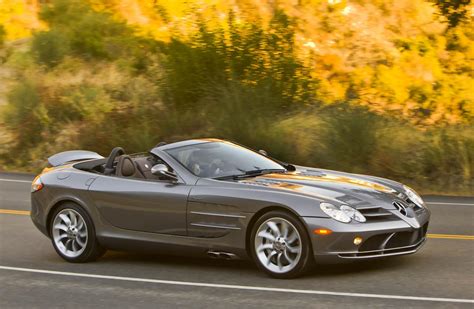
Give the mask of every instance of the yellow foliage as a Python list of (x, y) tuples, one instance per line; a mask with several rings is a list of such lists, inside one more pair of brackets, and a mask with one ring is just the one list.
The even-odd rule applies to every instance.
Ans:
[(7, 40), (13, 40), (25, 38), (31, 35), (32, 30), (41, 28), (41, 24), (38, 18), (39, 5), (37, 0), (0, 0), (0, 24), (5, 28)]

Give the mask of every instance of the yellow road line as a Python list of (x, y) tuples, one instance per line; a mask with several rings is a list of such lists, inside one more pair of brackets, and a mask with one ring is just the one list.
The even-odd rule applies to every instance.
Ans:
[(474, 235), (463, 235), (445, 234), (427, 234), (428, 239), (429, 238), (438, 239), (450, 239), (467, 240), (474, 240)]
[[(474, 240), (474, 235), (465, 235), (445, 234), (427, 234), (427, 237), (433, 239), (449, 239), (468, 240)], [(24, 215), (30, 215), (30, 211), (14, 210), (4, 209), (0, 209), (0, 214)]]
[(22, 215), (30, 215), (30, 213), (29, 211), (15, 210), (4, 209), (0, 209), (0, 214), (5, 214)]

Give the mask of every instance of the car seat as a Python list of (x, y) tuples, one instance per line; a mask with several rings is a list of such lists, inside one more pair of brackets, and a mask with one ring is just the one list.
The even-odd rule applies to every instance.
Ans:
[(138, 170), (134, 162), (129, 155), (123, 155), (119, 157), (116, 170), (116, 175), (122, 177), (143, 178), (145, 178), (143, 174)]

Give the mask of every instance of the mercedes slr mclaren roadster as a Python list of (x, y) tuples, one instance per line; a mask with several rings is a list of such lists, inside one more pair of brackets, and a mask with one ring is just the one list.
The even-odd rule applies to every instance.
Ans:
[(38, 229), (52, 240), (53, 247), (62, 258), (70, 262), (86, 262), (99, 258), (107, 249), (156, 251), (174, 254), (201, 255), (225, 259), (252, 258), (261, 270), (276, 278), (288, 278), (300, 275), (315, 262), (360, 260), (416, 253), (425, 242), (430, 213), (422, 199), (414, 190), (397, 182), (381, 178), (292, 165), (269, 157), (265, 151), (254, 151), (235, 143), (216, 139), (195, 139), (168, 144), (160, 143), (148, 153), (127, 155), (121, 147), (114, 148), (107, 159), (94, 152), (77, 150), (58, 153), (48, 159), (49, 165), (32, 183), (32, 203), (31, 218)]

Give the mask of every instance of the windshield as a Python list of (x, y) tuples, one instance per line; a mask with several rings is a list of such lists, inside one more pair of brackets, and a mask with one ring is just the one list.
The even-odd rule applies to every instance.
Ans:
[(208, 178), (218, 178), (237, 175), (242, 175), (249, 172), (270, 170), (281, 171), (285, 171), (285, 168), (281, 165), (256, 152), (229, 142), (210, 142), (206, 143), (202, 143), (165, 150), (165, 151), (178, 161), (196, 176)]

